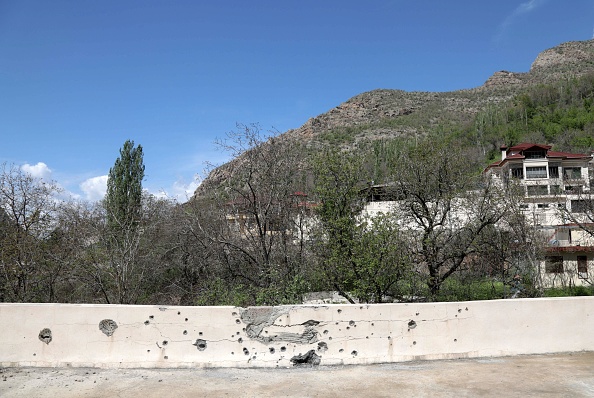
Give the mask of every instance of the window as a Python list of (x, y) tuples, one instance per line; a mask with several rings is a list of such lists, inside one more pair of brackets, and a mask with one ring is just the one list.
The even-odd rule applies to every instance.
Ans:
[(523, 173), (523, 168), (519, 167), (514, 167), (516, 168), (511, 168), (511, 174), (513, 178), (517, 178), (522, 179), (524, 178)]
[(564, 168), (563, 169), (563, 177), (566, 179), (580, 179), (581, 177), (581, 167), (566, 167)]
[(544, 209), (549, 208), (549, 204), (546, 204), (540, 203), (536, 206), (540, 209)]
[(561, 189), (559, 185), (550, 185), (550, 194), (553, 195), (557, 195), (561, 193)]
[(268, 220), (267, 221), (268, 231), (272, 232), (285, 231), (286, 229), (283, 224), (282, 219), (279, 217), (275, 217)]
[(526, 210), (529, 209), (529, 205), (527, 204), (520, 204), (520, 209)]
[(563, 257), (561, 256), (546, 256), (545, 261), (545, 272), (548, 273), (563, 273)]
[(524, 155), (526, 159), (535, 159), (544, 158), (546, 154), (545, 150), (541, 150), (536, 150), (524, 151)]
[(549, 168), (549, 178), (559, 178), (559, 166), (555, 164), (553, 165), (549, 165), (548, 170)]
[(548, 186), (544, 185), (534, 185), (530, 186), (527, 186), (527, 195), (530, 196), (537, 196), (548, 195)]
[(574, 213), (589, 213), (593, 211), (594, 209), (594, 200), (572, 200), (571, 203), (571, 212)]
[(578, 255), (577, 258), (578, 273), (578, 277), (584, 279), (588, 277), (588, 275), (587, 256), (582, 255)]
[(582, 193), (582, 187), (578, 185), (576, 186), (571, 186), (567, 185), (569, 186), (565, 186), (565, 192), (568, 194), (578, 194)]
[(544, 166), (541, 166), (537, 167), (526, 167), (526, 177), (527, 179), (536, 178), (547, 178), (547, 168)]

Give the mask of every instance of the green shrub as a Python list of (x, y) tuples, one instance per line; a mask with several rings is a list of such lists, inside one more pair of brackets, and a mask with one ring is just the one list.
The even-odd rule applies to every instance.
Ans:
[(553, 288), (545, 289), (544, 293), (544, 297), (561, 297), (584, 296), (594, 296), (594, 286), (571, 286), (567, 287)]

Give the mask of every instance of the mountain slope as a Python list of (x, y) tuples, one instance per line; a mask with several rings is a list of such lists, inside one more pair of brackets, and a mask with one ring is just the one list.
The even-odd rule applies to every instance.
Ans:
[(578, 42), (569, 42), (544, 51), (538, 55), (528, 73), (518, 73), (503, 71), (497, 72), (481, 86), (473, 89), (448, 92), (407, 92), (399, 90), (375, 90), (357, 95), (327, 112), (309, 120), (300, 128), (286, 132), (288, 136), (306, 140), (316, 140), (322, 133), (345, 127), (359, 127), (359, 136), (377, 137), (407, 134), (426, 131), (443, 122), (453, 122), (470, 120), (479, 111), (490, 105), (510, 99), (521, 90), (529, 86), (553, 82), (561, 79), (581, 76), (594, 70), (594, 40)]
[[(278, 137), (289, 145), (295, 140), (313, 149), (324, 144), (338, 145), (349, 148), (356, 147), (362, 143), (380, 139), (389, 139), (422, 135), (434, 131), (452, 132), (460, 129), (472, 122), (478, 113), (509, 100), (528, 88), (579, 77), (594, 72), (594, 40), (564, 43), (540, 53), (526, 73), (503, 71), (496, 72), (481, 86), (476, 88), (449, 92), (408, 92), (400, 90), (380, 89), (359, 94), (325, 113), (310, 119), (299, 128), (288, 131)], [(225, 164), (210, 173), (208, 177), (197, 190), (195, 195), (199, 195), (218, 185), (219, 181), (226, 178)]]

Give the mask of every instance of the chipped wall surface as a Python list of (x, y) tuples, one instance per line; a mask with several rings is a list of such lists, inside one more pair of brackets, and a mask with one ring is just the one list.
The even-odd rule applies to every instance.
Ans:
[(238, 308), (234, 307), (175, 307), (100, 305), (40, 304), (0, 304), (0, 366), (76, 366), (99, 367), (282, 367), (310, 365), (362, 364), (416, 360), (547, 353), (594, 350), (594, 296), (550, 299), (525, 299), (447, 303), (384, 304), (372, 305), (312, 305)]

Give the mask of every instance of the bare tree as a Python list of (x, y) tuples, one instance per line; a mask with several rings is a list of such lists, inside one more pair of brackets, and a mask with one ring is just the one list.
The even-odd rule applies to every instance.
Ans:
[(174, 205), (166, 200), (158, 199), (146, 193), (142, 200), (142, 209), (133, 232), (129, 231), (125, 234), (110, 227), (106, 215), (105, 209), (101, 203), (70, 202), (62, 205), (55, 229), (51, 235), (51, 240), (54, 244), (52, 251), (46, 252), (46, 260), (62, 266), (68, 271), (68, 279), (61, 284), (67, 287), (60, 292), (62, 300), (72, 302), (97, 302), (131, 304), (138, 303), (152, 303), (164, 298), (161, 294), (162, 284), (160, 279), (165, 278), (166, 270), (171, 267), (169, 253), (172, 248), (170, 227)]
[(446, 143), (427, 140), (404, 151), (395, 166), (394, 183), (395, 196), (399, 199), (394, 213), (403, 229), (407, 230), (410, 241), (408, 248), (411, 252), (411, 258), (427, 272), (427, 283), (431, 296), (435, 298), (445, 280), (474, 258), (481, 255), (485, 242), (483, 238), (503, 217), (511, 203), (506, 200), (505, 191), (490, 179), (481, 176), (478, 167), (473, 166), (473, 155), (461, 151), (455, 147)]
[(303, 189), (303, 181), (301, 169), (303, 155), (298, 144), (262, 131), (258, 125), (238, 125), (237, 130), (229, 133), (225, 140), (219, 141), (218, 145), (235, 159), (222, 167), (211, 172), (211, 177), (218, 173), (221, 184), (214, 190), (206, 194), (210, 199), (210, 217), (194, 224), (191, 230), (197, 240), (216, 247), (213, 257), (226, 278), (238, 281), (265, 291), (270, 291), (270, 301), (281, 300), (288, 291), (285, 286), (300, 275), (305, 250), (303, 228), (303, 220), (308, 210), (308, 201)]
[[(584, 187), (574, 187), (574, 191), (567, 192), (569, 199), (565, 206), (561, 206), (559, 210), (561, 218), (562, 219), (577, 226), (586, 234), (593, 238), (594, 238), (594, 190), (590, 184), (594, 183), (594, 176), (591, 181)], [(593, 170), (591, 175), (594, 175), (594, 168)]]
[(53, 300), (52, 294), (47, 294), (48, 280), (44, 275), (46, 264), (45, 252), (47, 243), (55, 224), (54, 219), (58, 205), (56, 195), (60, 190), (55, 183), (33, 177), (15, 165), (3, 164), (0, 171), (0, 275), (1, 281), (0, 300), (5, 301), (40, 301)]

